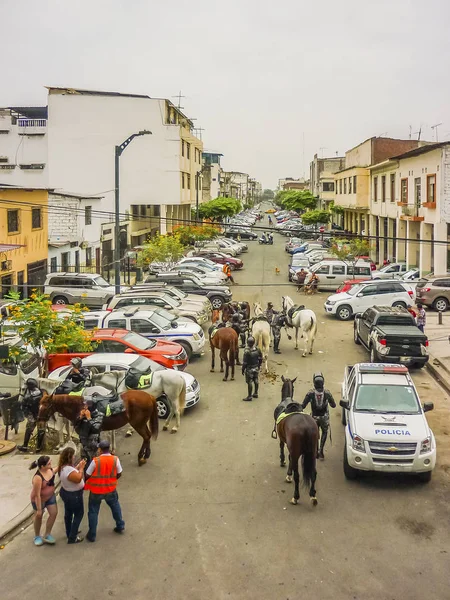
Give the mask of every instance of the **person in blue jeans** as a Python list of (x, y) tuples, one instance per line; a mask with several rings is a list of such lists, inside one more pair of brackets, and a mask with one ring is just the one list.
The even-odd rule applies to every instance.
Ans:
[(74, 461), (75, 450), (71, 447), (67, 447), (61, 452), (59, 460), (58, 471), (61, 483), (60, 496), (64, 503), (65, 510), (64, 519), (67, 538), (69, 544), (79, 543), (83, 541), (83, 536), (79, 535), (79, 527), (84, 515), (83, 493), (84, 485), (84, 471), (86, 460), (81, 460), (75, 468)]
[(99, 511), (103, 500), (107, 503), (111, 510), (113, 518), (116, 522), (116, 526), (113, 531), (119, 534), (124, 532), (125, 526), (119, 501), (119, 497), (116, 489), (118, 480), (121, 476), (122, 472), (122, 467), (118, 458), (110, 453), (110, 443), (104, 439), (98, 444), (99, 451), (99, 455), (92, 460), (86, 471), (86, 481), (85, 488), (90, 491), (88, 506), (88, 516), (89, 528), (86, 538), (89, 542), (94, 542), (96, 538)]

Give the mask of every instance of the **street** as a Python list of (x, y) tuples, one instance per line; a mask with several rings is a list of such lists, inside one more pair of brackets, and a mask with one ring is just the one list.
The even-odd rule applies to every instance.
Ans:
[[(234, 299), (260, 302), (265, 306), (271, 300), (279, 310), (283, 294), (317, 312), (318, 332), (313, 355), (303, 358), (282, 332), (281, 355), (269, 354), (270, 377), (263, 376), (259, 399), (242, 403), (247, 388), (238, 366), (235, 381), (223, 382), (216, 363), (216, 373), (210, 373), (210, 350), (187, 367), (199, 380), (203, 390), (200, 404), (183, 414), (180, 431), (174, 436), (162, 431), (152, 446), (152, 456), (144, 467), (137, 466), (136, 454), (141, 442), (138, 434), (122, 439), (118, 453), (125, 471), (118, 486), (126, 527), (124, 536), (114, 534), (110, 510), (103, 504), (96, 543), (67, 546), (64, 535), (62, 503), (54, 532), (57, 547), (34, 548), (32, 528), (25, 529), (0, 551), (3, 598), (45, 599), (54, 594), (68, 599), (91, 598), (247, 599), (279, 600), (311, 597), (322, 600), (394, 600), (422, 598), (448, 598), (448, 562), (450, 457), (448, 397), (425, 370), (412, 374), (422, 401), (434, 401), (436, 410), (427, 414), (438, 443), (438, 463), (430, 485), (423, 485), (413, 477), (367, 475), (356, 481), (345, 481), (342, 465), (343, 437), (340, 408), (331, 411), (332, 443), (327, 442), (324, 462), (318, 462), (317, 508), (311, 506), (306, 489), (301, 489), (299, 506), (289, 505), (294, 485), (285, 482), (285, 469), (279, 468), (278, 443), (271, 438), (273, 411), (281, 398), (281, 375), (296, 377), (295, 399), (301, 401), (311, 385), (313, 373), (319, 370), (338, 404), (345, 365), (368, 360), (367, 351), (353, 343), (353, 324), (325, 316), (323, 308), (326, 292), (309, 297), (297, 295), (295, 286), (287, 282), (288, 255), (284, 251), (285, 238), (276, 234), (274, 247), (249, 242), (249, 252), (242, 255), (244, 270), (235, 274)], [(86, 514), (81, 529), (86, 533)]]

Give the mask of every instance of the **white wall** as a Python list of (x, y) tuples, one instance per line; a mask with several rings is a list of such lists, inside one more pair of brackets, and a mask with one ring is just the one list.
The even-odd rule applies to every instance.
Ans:
[(211, 172), (210, 195), (212, 200), (220, 196), (220, 175), (221, 169), (219, 164), (213, 163), (210, 170)]

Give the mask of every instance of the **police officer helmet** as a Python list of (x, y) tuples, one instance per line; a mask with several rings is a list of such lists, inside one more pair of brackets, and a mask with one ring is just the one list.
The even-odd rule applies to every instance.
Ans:
[(82, 367), (82, 362), (81, 358), (77, 357), (74, 357), (70, 362), (72, 366), (78, 369)]
[(319, 392), (323, 392), (324, 388), (324, 378), (323, 373), (319, 372), (314, 374), (313, 379), (313, 383), (315, 390)]
[(26, 387), (29, 389), (34, 389), (38, 388), (38, 384), (37, 380), (33, 378), (29, 378), (26, 382)]
[(247, 307), (247, 302), (244, 301), (239, 304), (241, 305), (239, 305), (242, 310), (246, 309)]
[(269, 302), (267, 306), (268, 306), (269, 310), (271, 308), (273, 308), (273, 303), (271, 302)]
[(235, 322), (239, 322), (239, 316), (238, 314), (234, 314), (233, 316), (232, 314), (232, 321)]
[(250, 336), (247, 341), (247, 343), (250, 348), (254, 346), (255, 342), (255, 339), (254, 338)]

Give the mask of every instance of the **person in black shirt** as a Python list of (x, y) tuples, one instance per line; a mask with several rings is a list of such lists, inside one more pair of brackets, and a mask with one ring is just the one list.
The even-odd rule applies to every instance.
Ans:
[[(245, 401), (252, 401), (253, 398), (258, 398), (259, 380), (259, 373), (263, 358), (260, 349), (255, 346), (255, 341), (253, 337), (249, 337), (247, 341), (248, 346), (244, 353), (242, 367), (242, 374), (245, 375), (248, 388), (248, 396), (242, 400)], [(254, 385), (254, 393), (253, 390), (253, 383)]]
[(319, 428), (321, 435), (318, 454), (318, 458), (324, 460), (324, 446), (328, 435), (329, 425), (329, 406), (336, 409), (336, 403), (330, 391), (324, 388), (324, 375), (320, 372), (313, 375), (313, 386), (315, 387), (306, 394), (302, 404), (302, 411), (311, 403), (311, 413)]

